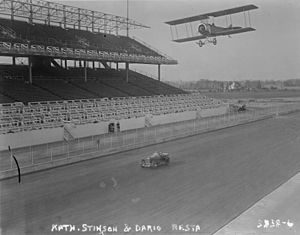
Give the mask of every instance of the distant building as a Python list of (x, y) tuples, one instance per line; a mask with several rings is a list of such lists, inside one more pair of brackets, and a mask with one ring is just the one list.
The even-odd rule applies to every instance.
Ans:
[(228, 87), (227, 89), (230, 90), (238, 90), (242, 89), (242, 87), (240, 83), (235, 81), (231, 82), (229, 82)]
[(245, 86), (244, 84), (245, 89), (250, 90), (255, 90), (260, 89), (262, 88), (261, 81), (257, 80), (252, 81), (248, 80), (246, 81), (245, 82)]
[(284, 89), (284, 83), (281, 81), (266, 81), (262, 84), (262, 88), (264, 89), (275, 90), (279, 90)]

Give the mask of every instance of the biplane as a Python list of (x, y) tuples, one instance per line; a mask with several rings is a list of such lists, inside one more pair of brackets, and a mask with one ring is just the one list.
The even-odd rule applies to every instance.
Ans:
[[(166, 22), (164, 22), (170, 26), (171, 36), (173, 41), (179, 43), (193, 41), (199, 41), (195, 43), (201, 47), (208, 43), (217, 44), (217, 37), (222, 36), (229, 36), (233, 34), (237, 34), (256, 30), (251, 27), (250, 11), (259, 8), (254, 5), (246, 5), (242, 6), (224, 10), (208, 13), (190, 17), (183, 18)], [(238, 26), (233, 26), (231, 14), (241, 13), (242, 11), (244, 14), (244, 27)], [(213, 18), (225, 16), (226, 26), (224, 27), (215, 25)], [(177, 25), (185, 25), (186, 33), (186, 37), (179, 38), (178, 35)], [(196, 22), (198, 21), (201, 23), (197, 25), (197, 31), (196, 36), (193, 29), (192, 22)], [(173, 31), (175, 27), (175, 32)]]

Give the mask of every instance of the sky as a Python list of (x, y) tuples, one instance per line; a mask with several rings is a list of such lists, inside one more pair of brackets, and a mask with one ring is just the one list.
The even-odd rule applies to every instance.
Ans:
[[(129, 18), (151, 27), (150, 29), (138, 29), (130, 31), (130, 36), (135, 36), (161, 51), (167, 54), (178, 61), (178, 65), (163, 65), (161, 69), (162, 80), (174, 81), (178, 80), (189, 81), (202, 79), (219, 80), (253, 80), (258, 79), (265, 80), (269, 79), (280, 80), (300, 78), (300, 0), (294, 0), (129, 0)], [(172, 42), (169, 26), (163, 22), (171, 20), (244, 5), (253, 3), (260, 8), (251, 11), (251, 24), (257, 31), (234, 35), (230, 38), (226, 37), (219, 37), (217, 45), (206, 45), (201, 48), (194, 42), (180, 43)], [(126, 0), (116, 0), (68, 1), (56, 0), (56, 2), (126, 17)], [(135, 68), (157, 76), (157, 65), (132, 65), (131, 68)], [(233, 25), (244, 26), (243, 14), (233, 16)], [(215, 24), (224, 25), (225, 18), (216, 18)]]

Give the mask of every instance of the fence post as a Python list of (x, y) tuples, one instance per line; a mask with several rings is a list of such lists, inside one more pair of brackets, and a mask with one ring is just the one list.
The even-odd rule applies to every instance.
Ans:
[(225, 122), (226, 120), (226, 125), (227, 127), (229, 123), (230, 111), (226, 116)]
[[(125, 146), (126, 144), (125, 144), (126, 142), (127, 131), (124, 132), (124, 134), (122, 135), (122, 146)], [(124, 137), (125, 136), (125, 138)], [(125, 140), (124, 140), (125, 139)]]
[(195, 120), (193, 120), (193, 130), (194, 134), (196, 131), (196, 127)]
[(110, 147), (112, 150), (112, 133), (110, 136)]
[(10, 163), (11, 166), (11, 170), (13, 167), (13, 156), (12, 158), (13, 154), (11, 150), (10, 156), (10, 160), (11, 164)]
[[(32, 149), (32, 146), (30, 146), (31, 162), (33, 166), (34, 165), (34, 161)], [(47, 145), (48, 145), (48, 144), (47, 143)]]

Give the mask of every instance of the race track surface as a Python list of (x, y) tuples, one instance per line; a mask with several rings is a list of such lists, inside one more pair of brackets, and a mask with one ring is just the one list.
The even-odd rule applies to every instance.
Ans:
[[(99, 234), (99, 232), (79, 232), (82, 224), (97, 225), (118, 225), (118, 234), (121, 234), (125, 223), (131, 225), (160, 225), (163, 230), (159, 234), (176, 234), (171, 228), (172, 224), (199, 224), (201, 228), (201, 234), (211, 234), (240, 214), (260, 199), (271, 192), (298, 172), (300, 168), (300, 112), (288, 116), (284, 116), (221, 130), (113, 155), (23, 176), (21, 185), (17, 183), (17, 178), (0, 181), (1, 199), (0, 210), (2, 234)], [(171, 153), (171, 162), (170, 166), (154, 169), (143, 169), (138, 165), (142, 157), (157, 150)], [(69, 224), (76, 225), (76, 232), (51, 232), (52, 224)], [(192, 234), (181, 232), (177, 234)]]

